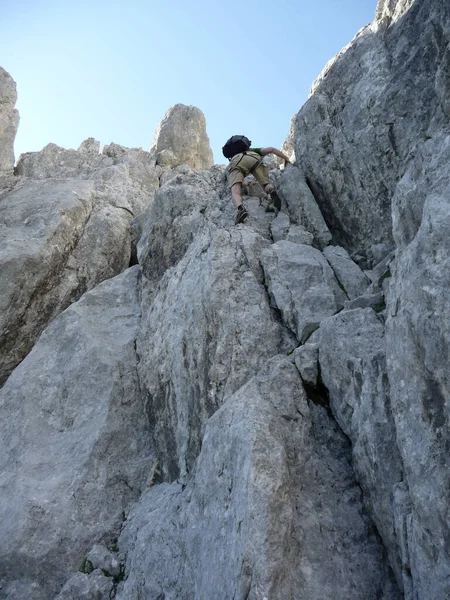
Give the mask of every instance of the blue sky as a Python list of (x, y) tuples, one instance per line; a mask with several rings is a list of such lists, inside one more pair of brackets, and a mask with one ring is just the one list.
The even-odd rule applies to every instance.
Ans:
[(229, 2), (209, 0), (127, 0), (79, 0), (72, 2), (49, 0), (0, 0), (0, 64), (16, 80), (19, 97), (17, 105), (21, 118), (15, 146), (16, 158), (23, 152), (40, 150), (50, 141), (66, 148), (77, 148), (86, 137), (94, 137), (104, 145), (113, 141), (129, 147), (150, 148), (155, 128), (169, 107), (179, 103), (197, 105), (205, 114), (208, 133), (216, 162), (224, 163), (220, 148), (230, 135), (244, 133), (258, 146), (282, 144), (288, 133), (291, 118), (306, 101), (310, 86), (328, 60), (350, 41), (359, 29), (373, 20), (377, 0), (247, 0)]

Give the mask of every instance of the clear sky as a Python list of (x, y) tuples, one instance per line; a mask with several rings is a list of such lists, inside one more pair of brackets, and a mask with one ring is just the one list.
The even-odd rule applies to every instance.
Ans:
[(21, 118), (15, 146), (16, 158), (23, 152), (41, 150), (49, 141), (75, 150), (85, 138), (94, 137), (104, 145), (113, 141), (124, 146), (150, 148), (156, 126), (170, 107), (177, 103), (192, 104), (204, 111), (215, 162), (224, 163), (220, 148), (230, 135), (243, 133), (251, 139), (254, 146), (281, 145), (288, 134), (291, 118), (306, 101), (310, 85), (330, 58), (351, 40), (359, 29), (373, 20), (377, 0), (255, 0), (227, 1), (201, 0), (74, 0), (0, 0), (0, 64), (16, 80), (19, 98), (17, 105)]

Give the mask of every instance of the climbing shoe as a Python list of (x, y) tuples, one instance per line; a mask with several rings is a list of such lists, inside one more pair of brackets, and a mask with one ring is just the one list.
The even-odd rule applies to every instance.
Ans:
[(236, 225), (240, 223), (243, 223), (248, 217), (248, 213), (246, 209), (243, 204), (238, 207), (235, 223)]
[(281, 207), (281, 200), (275, 190), (274, 190), (270, 192), (270, 196), (272, 200), (274, 208), (275, 208), (277, 212), (280, 211)]

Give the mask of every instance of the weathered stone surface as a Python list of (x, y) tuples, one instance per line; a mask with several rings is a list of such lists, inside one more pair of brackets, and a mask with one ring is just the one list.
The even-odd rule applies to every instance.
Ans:
[(322, 251), (333, 270), (337, 279), (348, 297), (351, 300), (363, 294), (370, 285), (370, 281), (355, 262), (351, 259), (347, 252), (344, 248), (337, 246), (328, 246)]
[(83, 141), (80, 145), (78, 149), (78, 152), (89, 154), (99, 154), (100, 150), (100, 142), (91, 137)]
[(55, 600), (110, 600), (114, 585), (112, 579), (105, 576), (101, 570), (96, 570), (90, 574), (77, 573), (69, 579), (69, 580), (64, 586), (60, 593), (56, 596)]
[(392, 232), (390, 206), (396, 185), (405, 172), (415, 146), (447, 127), (450, 114), (449, 40), (450, 20), (450, 4), (445, 0), (398, 1), (387, 0), (379, 3), (375, 23), (363, 29), (347, 47), (327, 65), (313, 86), (310, 98), (297, 115), (294, 134), (296, 159), (302, 169), (336, 241), (349, 250), (367, 255), (371, 245), (382, 242), (392, 244)]
[(94, 569), (99, 569), (103, 572), (107, 572), (108, 576), (119, 577), (121, 570), (121, 565), (117, 555), (109, 550), (102, 544), (94, 544), (93, 548), (89, 552), (86, 557)]
[(297, 348), (293, 354), (295, 364), (299, 372), (303, 382), (313, 387), (317, 386), (319, 371), (319, 343), (307, 343)]
[(320, 600), (339, 596), (348, 600), (367, 600), (377, 598), (398, 600), (400, 596), (390, 578), (377, 537), (370, 532), (370, 523), (362, 507), (360, 491), (353, 478), (347, 441), (323, 408), (308, 404), (296, 367), (285, 357), (276, 357), (264, 366), (258, 375), (237, 391), (208, 422), (194, 478), (186, 487), (177, 483), (160, 485), (146, 492), (130, 513), (119, 542), (120, 550), (127, 555), (126, 569), (127, 579), (118, 588), (117, 600), (136, 600), (141, 597), (209, 600), (218, 597), (224, 598)]
[(385, 306), (385, 300), (384, 293), (382, 291), (374, 293), (367, 293), (344, 303), (344, 308), (347, 310), (352, 310), (358, 308), (371, 308), (376, 312), (380, 312), (384, 310)]
[[(168, 268), (175, 265), (182, 257), (194, 238), (195, 234), (206, 226), (206, 212), (215, 223), (229, 226), (233, 223), (231, 202), (226, 202), (223, 197), (226, 193), (225, 182), (225, 170), (221, 167), (214, 168), (200, 173), (183, 169), (168, 180), (156, 194), (154, 203), (149, 210), (141, 239), (138, 245), (138, 257), (144, 273), (148, 279), (158, 280)], [(228, 208), (228, 218), (221, 209)]]
[(122, 524), (124, 510), (131, 501), (138, 498), (154, 461), (147, 423), (143, 416), (143, 402), (139, 387), (135, 341), (140, 321), (138, 286), (140, 268), (134, 267), (123, 274), (98, 286), (54, 320), (44, 332), (30, 354), (12, 374), (0, 392), (0, 486), (2, 501), (0, 505), (0, 556), (3, 590), (32, 581), (35, 589), (31, 596), (9, 595), (10, 600), (51, 598), (70, 575), (80, 567), (83, 558), (96, 542), (112, 543)]
[(380, 23), (382, 25), (389, 25), (398, 20), (407, 12), (414, 2), (416, 0), (379, 0), (376, 9), (376, 23)]
[(391, 387), (392, 408), (410, 496), (411, 508), (408, 517), (406, 532), (406, 546), (410, 555), (415, 597), (425, 599), (430, 597), (445, 598), (450, 594), (450, 563), (448, 551), (449, 519), (448, 489), (450, 484), (449, 449), (450, 445), (449, 414), (450, 385), (449, 376), (450, 338), (450, 304), (449, 300), (450, 278), (450, 176), (448, 167), (450, 159), (450, 138), (447, 134), (425, 142), (397, 187), (393, 202), (394, 237), (397, 245), (396, 258), (391, 264), (392, 276), (389, 287), (387, 307), (387, 336), (386, 341), (388, 370)]
[(39, 152), (30, 152), (21, 155), (16, 168), (17, 175), (34, 179), (67, 178), (78, 177), (83, 178), (87, 178), (94, 172), (101, 168), (113, 165), (113, 160), (103, 154), (97, 154), (88, 152), (65, 149), (55, 144), (50, 143)]
[(396, 485), (403, 481), (403, 466), (396, 440), (396, 430), (392, 414), (389, 382), (387, 376), (385, 349), (384, 328), (371, 309), (357, 309), (340, 313), (323, 321), (320, 328), (319, 357), (322, 380), (328, 391), (331, 406), (338, 422), (352, 443), (353, 463), (358, 480), (361, 484), (366, 504), (382, 538), (398, 581), (401, 587), (403, 578), (407, 579), (412, 565), (402, 563), (394, 520), (394, 490)]
[(306, 182), (303, 174), (300, 169), (294, 166), (288, 166), (283, 172), (278, 184), (278, 189), (280, 194), (286, 202), (291, 218), (295, 224), (304, 226), (308, 231), (314, 235), (315, 244), (320, 248), (323, 248), (329, 244), (332, 238), (331, 234), (312, 193)]
[(105, 147), (100, 155), (97, 150), (98, 143), (92, 137), (82, 143), (78, 151), (65, 149), (53, 144), (48, 144), (42, 151), (22, 154), (16, 169), (17, 174), (23, 177), (35, 179), (64, 179), (68, 178), (85, 179), (93, 179), (105, 183), (110, 178), (109, 191), (114, 192), (117, 199), (117, 204), (126, 207), (136, 216), (150, 206), (153, 201), (154, 195), (159, 186), (159, 178), (162, 172), (161, 168), (155, 165), (155, 161), (151, 154), (141, 149), (130, 149), (113, 143)]
[(0, 378), (1, 383), (30, 350), (37, 337), (49, 322), (66, 307), (99, 282), (115, 275), (128, 267), (131, 253), (129, 227), (130, 211), (115, 205), (115, 199), (108, 196), (108, 191), (101, 182), (69, 180), (34, 181), (30, 180), (0, 199), (0, 240), (1, 248), (0, 291), (1, 335)]
[(276, 242), (286, 239), (288, 233), (290, 228), (290, 220), (288, 215), (282, 212), (280, 212), (272, 222), (271, 225), (271, 230), (273, 241)]
[(14, 167), (14, 142), (19, 122), (19, 112), (14, 108), (17, 99), (16, 84), (10, 75), (0, 66), (0, 178), (7, 176), (12, 175)]
[(263, 252), (261, 258), (269, 294), (273, 303), (281, 312), (283, 320), (288, 327), (295, 333), (299, 341), (304, 342), (314, 330), (318, 328), (322, 319), (337, 312), (342, 300), (342, 292), (339, 288), (331, 268), (321, 253), (310, 246), (294, 244), (290, 242), (280, 241)]
[(159, 453), (163, 475), (166, 480), (186, 475), (192, 468), (201, 446), (205, 422), (233, 392), (257, 371), (263, 361), (280, 351), (288, 351), (294, 344), (285, 330), (272, 315), (262, 280), (259, 258), (262, 248), (269, 246), (269, 242), (255, 233), (211, 229), (203, 222), (205, 232), (199, 232), (181, 260), (163, 277), (155, 296), (152, 282), (144, 287), (143, 304), (144, 317), (138, 342), (141, 381), (148, 398), (148, 408)]
[[(197, 107), (177, 104), (168, 110), (156, 131), (152, 147), (149, 151), (156, 156), (157, 164), (164, 166), (174, 167), (178, 165), (186, 164), (197, 170), (209, 169), (214, 163), (212, 152), (206, 130), (206, 123), (204, 115)], [(170, 150), (171, 156), (166, 152)]]
[(314, 239), (314, 235), (306, 230), (303, 226), (297, 225), (291, 225), (289, 229), (288, 233), (286, 237), (286, 241), (298, 244), (313, 245)]

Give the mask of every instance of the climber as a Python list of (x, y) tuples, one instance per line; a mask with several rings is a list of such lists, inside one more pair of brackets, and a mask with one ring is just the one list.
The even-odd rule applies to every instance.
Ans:
[(232, 201), (237, 210), (235, 222), (237, 224), (244, 222), (248, 217), (248, 213), (243, 203), (241, 192), (242, 186), (247, 184), (243, 179), (250, 174), (252, 174), (264, 190), (266, 194), (270, 195), (274, 207), (278, 212), (281, 207), (281, 201), (273, 185), (269, 180), (267, 167), (263, 162), (263, 157), (269, 154), (274, 154), (284, 160), (284, 166), (290, 163), (289, 159), (284, 153), (273, 147), (257, 148), (252, 148), (250, 140), (244, 136), (234, 136), (226, 142), (222, 149), (224, 155), (230, 162), (227, 168), (227, 173), (232, 196)]

